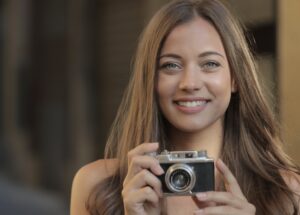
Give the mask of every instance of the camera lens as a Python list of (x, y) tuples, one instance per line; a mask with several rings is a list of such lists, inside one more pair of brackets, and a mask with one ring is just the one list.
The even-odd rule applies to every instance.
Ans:
[(179, 163), (171, 166), (168, 169), (165, 176), (165, 183), (169, 190), (175, 193), (184, 193), (188, 192), (192, 190), (195, 184), (196, 178), (193, 170), (190, 166), (186, 164)]
[(178, 169), (173, 172), (170, 177), (170, 182), (173, 186), (175, 188), (178, 190), (182, 190), (186, 188), (190, 183), (191, 179), (189, 174), (184, 170), (180, 169)]

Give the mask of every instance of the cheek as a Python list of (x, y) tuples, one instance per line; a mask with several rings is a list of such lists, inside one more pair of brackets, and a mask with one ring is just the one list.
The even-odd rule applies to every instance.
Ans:
[(221, 75), (223, 76), (215, 77), (210, 83), (210, 87), (209, 85), (208, 89), (213, 96), (214, 96), (215, 100), (214, 104), (215, 104), (217, 108), (223, 111), (226, 111), (230, 102), (231, 96), (231, 83), (230, 76), (226, 75)]
[(176, 89), (176, 85), (172, 79), (171, 77), (167, 77), (163, 75), (159, 75), (156, 88), (157, 94), (159, 98), (159, 99), (170, 96), (174, 93)]
[(214, 92), (212, 93), (216, 95), (214, 96), (224, 95), (222, 96), (230, 95), (231, 93), (231, 80), (229, 75), (227, 75), (223, 74), (225, 75), (220, 75), (211, 79), (210, 84), (210, 89)]

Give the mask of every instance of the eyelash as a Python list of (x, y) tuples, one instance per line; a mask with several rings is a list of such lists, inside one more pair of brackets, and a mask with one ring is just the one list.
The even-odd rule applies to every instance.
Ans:
[[(178, 64), (174, 63), (165, 63), (158, 68), (162, 69), (166, 69), (169, 70), (180, 69), (181, 68)], [(177, 68), (172, 67), (174, 66)]]
[[(208, 61), (203, 63), (199, 66), (204, 70), (213, 70), (219, 67), (220, 65), (221, 67), (221, 64), (215, 61)], [(181, 66), (176, 63), (165, 63), (160, 66), (159, 65), (159, 69), (164, 69), (170, 71), (178, 70), (181, 69)]]
[(214, 61), (210, 61), (206, 62), (200, 66), (204, 69), (208, 69), (208, 70), (217, 68), (218, 67), (222, 64), (219, 63)]

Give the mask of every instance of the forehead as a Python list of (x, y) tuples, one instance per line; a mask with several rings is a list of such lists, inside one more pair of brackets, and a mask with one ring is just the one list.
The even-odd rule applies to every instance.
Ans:
[(198, 51), (198, 53), (201, 48), (201, 51), (217, 51), (225, 54), (224, 47), (220, 35), (212, 24), (206, 20), (200, 17), (198, 17), (188, 22), (175, 27), (170, 33), (167, 37), (162, 47), (161, 53), (180, 50), (183, 51), (186, 49), (186, 51), (190, 50), (191, 51)]

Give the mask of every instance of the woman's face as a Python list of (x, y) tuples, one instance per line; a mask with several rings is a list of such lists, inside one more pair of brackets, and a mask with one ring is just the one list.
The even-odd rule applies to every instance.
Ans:
[(162, 47), (158, 62), (158, 78), (157, 87), (158, 101), (163, 114), (168, 121), (175, 127), (180, 130), (188, 132), (198, 132), (216, 125), (222, 126), (222, 120), (225, 112), (229, 104), (231, 94), (234, 90), (227, 59), (221, 39), (215, 28), (208, 22), (201, 18), (196, 18), (189, 22), (178, 26), (171, 31)]

